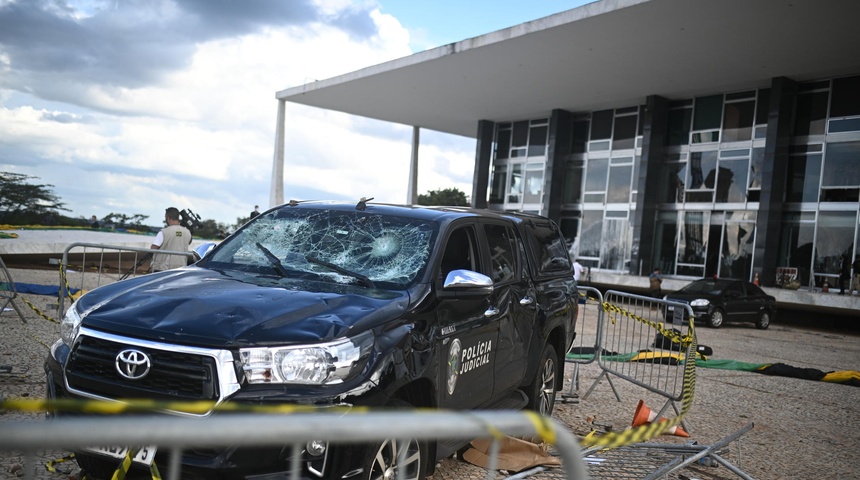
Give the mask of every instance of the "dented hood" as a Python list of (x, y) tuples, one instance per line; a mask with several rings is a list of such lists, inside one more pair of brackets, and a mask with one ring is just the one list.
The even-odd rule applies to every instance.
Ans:
[(222, 272), (196, 267), (185, 268), (144, 276), (98, 288), (80, 298), (76, 308), (84, 315), (83, 326), (112, 333), (163, 342), (218, 348), (318, 343), (350, 335), (350, 330), (361, 331), (402, 316), (408, 307), (408, 293), (323, 282), (310, 282), (232, 272)]

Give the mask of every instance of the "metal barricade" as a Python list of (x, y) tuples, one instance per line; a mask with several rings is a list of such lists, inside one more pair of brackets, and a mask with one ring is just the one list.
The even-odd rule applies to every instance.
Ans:
[(13, 300), (18, 296), (15, 284), (1, 256), (0, 258), (0, 282), (3, 286), (0, 290), (0, 303), (3, 303), (0, 307), (0, 313), (6, 310), (6, 307), (10, 305), (22, 322), (26, 323), (26, 319), (16, 303)]
[(87, 243), (71, 243), (64, 249), (60, 270), (58, 310), (57, 311), (58, 318), (62, 318), (65, 310), (65, 299), (69, 294), (68, 289), (85, 291), (106, 284), (143, 274), (149, 273), (140, 269), (154, 253), (171, 256), (176, 255), (186, 256), (189, 260), (195, 258), (192, 251), (183, 251), (155, 250), (149, 248)]
[[(650, 297), (609, 290), (604, 295), (603, 317), (601, 321), (600, 348), (598, 359), (601, 373), (583, 398), (587, 397), (601, 379), (611, 374), (640, 386), (668, 399), (657, 415), (661, 417), (670, 405), (677, 415), (681, 413), (676, 403), (683, 399), (685, 386), (683, 361), (692, 345), (680, 341), (689, 334), (689, 319), (693, 316), (690, 305)], [(620, 402), (620, 397), (613, 387), (616, 397)], [(668, 334), (661, 333), (661, 329)]]
[[(180, 459), (183, 450), (190, 447), (201, 448), (235, 445), (294, 445), (294, 451), (300, 452), (308, 440), (335, 441), (339, 443), (364, 443), (395, 439), (439, 440), (447, 439), (486, 438), (492, 441), (488, 478), (495, 478), (498, 444), (506, 436), (523, 437), (540, 436), (558, 451), (566, 479), (589, 479), (576, 437), (562, 424), (553, 419), (515, 411), (483, 411), (457, 412), (437, 410), (421, 410), (417, 412), (401, 411), (374, 411), (358, 414), (304, 413), (288, 415), (268, 414), (236, 414), (203, 418), (152, 416), (139, 417), (61, 418), (48, 421), (2, 423), (4, 434), (0, 436), (0, 450), (23, 452), (31, 461), (35, 452), (47, 449), (73, 449), (95, 445), (157, 445), (159, 449), (170, 452), (165, 479), (180, 479), (181, 470)], [(299, 455), (292, 458), (289, 478), (299, 478)]]
[(600, 338), (603, 296), (597, 288), (578, 286), (579, 304), (576, 326), (576, 337), (565, 359), (566, 363), (570, 363), (574, 365), (569, 393), (563, 395), (563, 402), (572, 403), (576, 402), (577, 394), (580, 385), (579, 380), (580, 366), (592, 363), (596, 360), (600, 345)]

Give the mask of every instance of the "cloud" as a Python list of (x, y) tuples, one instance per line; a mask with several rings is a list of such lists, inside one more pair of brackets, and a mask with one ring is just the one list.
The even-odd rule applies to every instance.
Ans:
[[(6, 88), (19, 89), (41, 96), (69, 101), (69, 95), (63, 95), (70, 87), (80, 93), (89, 85), (110, 91), (141, 88), (164, 83), (170, 74), (189, 67), (201, 44), (239, 38), (267, 31), (321, 24), (330, 25), (359, 43), (378, 34), (371, 10), (351, 7), (338, 11), (322, 11), (314, 2), (298, 0), (282, 1), (258, 0), (227, 1), (191, 0), (135, 0), (62, 3), (51, 0), (8, 1), (0, 6), (0, 44), (3, 54), (15, 67), (1, 84)], [(77, 96), (85, 103), (90, 95)]]
[[(54, 191), (76, 215), (145, 214), (158, 223), (166, 205), (192, 209), (206, 219), (228, 222), (247, 215), (254, 204), (268, 205), (277, 109), (274, 93), (285, 88), (346, 73), (411, 54), (408, 33), (393, 16), (381, 14), (375, 2), (317, 1), (99, 0), (0, 0), (0, 168), (36, 176), (41, 182), (55, 185)], [(286, 199), (352, 199), (369, 195), (388, 202), (405, 202), (411, 143), (411, 128), (288, 103), (284, 189)], [(435, 146), (422, 143), (419, 191), (455, 186), (470, 191), (473, 145), (437, 137)]]

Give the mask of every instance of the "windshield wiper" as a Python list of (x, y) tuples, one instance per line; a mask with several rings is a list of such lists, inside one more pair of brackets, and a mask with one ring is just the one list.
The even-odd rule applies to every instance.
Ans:
[(368, 287), (372, 288), (376, 288), (374, 282), (364, 275), (349, 270), (339, 266), (315, 257), (311, 255), (307, 255), (305, 258), (308, 262), (320, 265), (328, 268), (342, 274), (353, 277), (359, 280)]
[(258, 242), (254, 244), (264, 255), (276, 269), (283, 277), (289, 277), (289, 273), (283, 265), (280, 259), (276, 256), (268, 249), (260, 243)]

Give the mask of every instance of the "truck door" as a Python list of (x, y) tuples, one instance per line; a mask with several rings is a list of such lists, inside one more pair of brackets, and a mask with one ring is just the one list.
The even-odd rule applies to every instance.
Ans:
[[(498, 320), (491, 310), (490, 299), (486, 296), (459, 296), (440, 293), (436, 310), (439, 327), (439, 405), (443, 408), (474, 408), (490, 400), (493, 392), (493, 370), (498, 332)], [(474, 223), (469, 223), (453, 229), (447, 237), (442, 257), (437, 268), (436, 290), (441, 293), (445, 279), (449, 272), (460, 269), (483, 273), (482, 262)]]
[(493, 366), (494, 378), (494, 395), (498, 396), (510, 391), (522, 384), (527, 364), (527, 356), (534, 329), (534, 322), (536, 311), (534, 296), (527, 272), (524, 271), (525, 265), (524, 253), (513, 226), (500, 223), (482, 223), (490, 263), (488, 270), (495, 286), (489, 303), (498, 311), (496, 317), (499, 327), (499, 335), (496, 351), (496, 360)]

